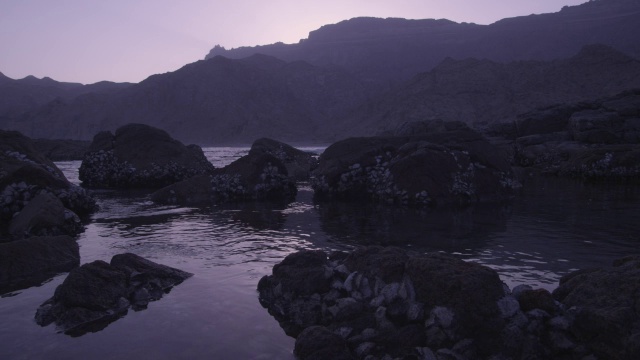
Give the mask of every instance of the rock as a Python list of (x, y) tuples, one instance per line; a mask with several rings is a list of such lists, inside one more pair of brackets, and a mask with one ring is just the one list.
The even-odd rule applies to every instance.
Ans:
[(297, 337), (295, 345), (294, 353), (297, 359), (304, 360), (324, 360), (328, 359), (343, 360), (349, 360), (356, 359), (350, 355), (345, 339), (335, 334), (326, 328), (321, 326), (312, 326), (307, 328)]
[(591, 351), (599, 358), (624, 359), (635, 359), (640, 358), (640, 307), (640, 257), (636, 256), (617, 261), (614, 266), (569, 274), (561, 279), (560, 285), (553, 293), (554, 298), (567, 307), (575, 307), (576, 315), (570, 330), (580, 342), (584, 342)]
[(495, 201), (509, 198), (512, 189), (520, 186), (514, 179), (506, 156), (475, 132), (462, 125), (443, 131), (410, 136), (355, 138), (340, 141), (332, 145), (320, 156), (318, 168), (314, 172), (313, 187), (317, 199), (338, 199), (360, 201), (374, 200), (383, 203), (422, 206), (443, 203), (474, 203), (478, 201)]
[(25, 207), (11, 219), (9, 227), (9, 233), (16, 239), (25, 237), (38, 236), (75, 235), (82, 231), (83, 227), (79, 218), (76, 214), (69, 210), (65, 209), (63, 204), (57, 197), (48, 192), (44, 192), (37, 195), (27, 203)]
[(115, 136), (107, 132), (102, 132), (96, 135), (80, 167), (79, 176), (85, 186), (96, 188), (160, 188), (187, 179), (196, 175), (211, 173), (214, 168), (204, 155), (201, 149), (195, 145), (186, 146), (171, 137), (165, 131), (142, 124), (129, 124), (116, 129)]
[(133, 254), (121, 254), (113, 257), (110, 264), (99, 260), (84, 265), (71, 271), (63, 283), (56, 288), (54, 296), (42, 304), (38, 309), (35, 317), (38, 324), (45, 327), (54, 321), (59, 331), (74, 336), (79, 336), (89, 332), (98, 331), (127, 313), (129, 306), (138, 311), (147, 307), (148, 302), (160, 299), (167, 291), (193, 275), (183, 271), (151, 262)]
[(152, 199), (158, 203), (188, 205), (209, 205), (218, 203), (231, 202), (262, 201), (287, 203), (293, 200), (297, 191), (294, 180), (289, 177), (286, 169), (282, 162), (272, 155), (254, 152), (239, 159), (223, 168), (214, 170), (211, 175), (202, 175), (171, 185), (159, 190), (152, 194)]
[[(17, 132), (0, 131), (0, 239), (11, 240), (8, 227), (12, 219), (26, 207), (32, 200), (40, 195), (51, 194), (63, 204), (61, 208), (58, 203), (54, 204), (50, 197), (48, 203), (49, 215), (43, 218), (44, 212), (39, 215), (41, 220), (50, 221), (57, 218), (54, 222), (67, 225), (58, 227), (59, 233), (71, 235), (75, 235), (81, 228), (74, 225), (76, 221), (74, 214), (84, 217), (96, 210), (95, 200), (83, 189), (69, 183), (60, 170), (48, 159), (35, 149), (30, 139)], [(27, 220), (27, 212), (14, 222), (13, 233), (19, 237), (23, 236), (25, 231), (30, 232), (23, 226), (38, 227), (37, 219)], [(38, 209), (33, 209), (28, 212), (30, 217), (34, 216)], [(52, 224), (43, 224), (40, 230)], [(33, 204), (32, 208), (40, 206)], [(39, 198), (39, 202), (45, 198)]]
[(257, 139), (252, 145), (248, 155), (268, 154), (275, 157), (283, 163), (287, 170), (288, 175), (299, 181), (308, 180), (311, 172), (317, 165), (317, 160), (312, 154), (299, 150), (287, 144), (274, 140), (266, 138)]
[(533, 290), (526, 290), (519, 293), (518, 300), (521, 309), (525, 312), (535, 309), (539, 309), (544, 311), (550, 314), (556, 313), (557, 307), (555, 301), (552, 296), (547, 290), (543, 289), (537, 289)]
[(504, 137), (513, 139), (513, 154), (514, 164), (525, 167), (534, 167), (543, 171), (563, 176), (594, 180), (618, 180), (623, 179), (637, 181), (640, 177), (640, 90), (630, 90), (610, 97), (577, 103), (554, 106), (533, 111), (520, 115), (513, 127), (515, 131), (504, 129), (496, 130)]
[(4, 243), (0, 243), (0, 293), (6, 292), (39, 284), (57, 273), (69, 271), (79, 265), (80, 259), (78, 245), (74, 239), (68, 236), (59, 236), (51, 237), (41, 236)]
[[(368, 247), (355, 249), (346, 256), (332, 255), (331, 261), (323, 251), (306, 250), (291, 254), (273, 268), (273, 274), (262, 278), (258, 285), (260, 302), (280, 323), (287, 334), (296, 337), (306, 328), (322, 325), (332, 332), (340, 333), (348, 342), (353, 356), (358, 356), (357, 348), (370, 355), (381, 357), (385, 354), (400, 357), (413, 353), (416, 347), (453, 345), (468, 337), (474, 339), (474, 350), (481, 354), (487, 354), (496, 348), (503, 324), (496, 302), (504, 296), (503, 286), (496, 273), (490, 269), (442, 255), (419, 255), (395, 248)], [(378, 345), (372, 349), (369, 342), (373, 342)], [(425, 322), (425, 314), (431, 314)]]

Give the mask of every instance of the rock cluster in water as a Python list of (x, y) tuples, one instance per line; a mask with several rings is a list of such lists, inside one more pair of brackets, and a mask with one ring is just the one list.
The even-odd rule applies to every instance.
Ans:
[(481, 201), (497, 201), (506, 199), (519, 184), (514, 178), (507, 158), (500, 150), (490, 144), (480, 135), (463, 124), (452, 122), (443, 124), (439, 127), (416, 133), (366, 138), (354, 138), (340, 141), (332, 145), (320, 156), (318, 168), (314, 171), (313, 188), (318, 199), (329, 199), (377, 201), (382, 203), (421, 206), (445, 203), (467, 203)]
[(297, 338), (294, 352), (299, 359), (432, 359), (436, 360), (489, 359), (637, 359), (639, 354), (640, 337), (638, 315), (640, 258), (629, 260), (616, 268), (575, 275), (565, 279), (553, 297), (548, 291), (523, 285), (511, 290), (502, 283), (495, 271), (483, 266), (439, 254), (419, 255), (395, 248), (367, 247), (348, 253), (333, 253), (328, 255), (322, 251), (301, 251), (288, 256), (273, 268), (273, 274), (262, 278), (258, 285), (260, 301), (280, 323), (286, 333)]
[(110, 323), (125, 315), (130, 307), (137, 311), (146, 308), (149, 302), (158, 300), (174, 286), (189, 278), (192, 274), (147, 260), (131, 253), (114, 255), (110, 263), (98, 260), (84, 265), (71, 271), (63, 283), (56, 288), (54, 296), (42, 304), (38, 309), (35, 316), (36, 322), (43, 327), (55, 322), (59, 330), (73, 336), (77, 336), (101, 330)]
[(274, 140), (266, 138), (262, 138), (253, 142), (249, 153), (250, 155), (267, 154), (274, 156), (280, 160), (286, 168), (288, 175), (299, 181), (308, 180), (311, 172), (317, 167), (317, 159), (311, 154), (295, 148), (287, 144)]
[(154, 193), (151, 198), (157, 202), (162, 203), (188, 205), (208, 205), (216, 203), (251, 201), (270, 201), (285, 202), (292, 201), (295, 197), (297, 190), (295, 183), (295, 179), (289, 176), (287, 168), (280, 159), (266, 151), (252, 151), (248, 155), (244, 156), (223, 168), (217, 169), (210, 175), (198, 176), (164, 188)]
[(208, 174), (214, 169), (213, 165), (207, 160), (199, 146), (195, 145), (186, 146), (169, 136), (165, 131), (142, 124), (130, 124), (118, 128), (114, 135), (109, 132), (102, 132), (97, 134), (83, 160), (80, 168), (79, 177), (85, 186), (96, 188), (159, 188), (202, 174)]

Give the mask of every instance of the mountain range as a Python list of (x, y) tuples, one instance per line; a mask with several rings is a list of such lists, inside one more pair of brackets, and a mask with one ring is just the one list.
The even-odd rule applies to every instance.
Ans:
[(101, 130), (111, 130), (130, 122), (144, 123), (162, 128), (181, 141), (205, 145), (250, 143), (261, 136), (294, 143), (327, 143), (349, 136), (369, 135), (394, 129), (406, 122), (438, 119), (463, 121), (477, 128), (496, 122), (507, 121), (526, 111), (558, 103), (589, 100), (640, 87), (640, 10), (640, 2), (627, 0), (593, 0), (582, 5), (567, 7), (556, 13), (505, 19), (490, 25), (461, 24), (446, 20), (418, 20), (357, 18), (322, 27), (297, 44), (276, 44), (225, 50), (217, 45), (204, 60), (186, 65), (177, 71), (152, 76), (137, 84), (119, 84), (104, 82), (88, 85), (58, 82), (48, 78), (12, 80), (0, 74), (0, 128), (18, 130), (33, 138), (59, 138), (87, 140)]

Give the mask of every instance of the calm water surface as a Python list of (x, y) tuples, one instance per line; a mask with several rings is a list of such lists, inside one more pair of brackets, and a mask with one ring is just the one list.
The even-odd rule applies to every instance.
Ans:
[[(218, 206), (206, 209), (156, 205), (150, 201), (147, 192), (96, 191), (95, 195), (101, 207), (78, 239), (82, 263), (98, 260), (109, 261), (114, 254), (132, 252), (155, 261), (196, 274), (144, 311), (132, 312), (99, 332), (73, 338), (56, 332), (54, 326), (40, 328), (33, 319), (36, 308), (51, 295), (67, 274), (61, 274), (41, 286), (14, 292), (0, 298), (0, 359), (121, 359), (144, 358), (167, 359), (292, 359), (293, 342), (259, 304), (255, 288), (259, 279), (288, 254), (300, 249), (347, 249), (360, 244), (394, 245), (422, 252), (440, 251), (485, 264), (497, 270), (508, 285), (529, 284), (553, 290), (561, 276), (574, 269), (607, 265), (616, 258), (640, 251), (640, 188), (628, 186), (597, 186), (553, 179), (529, 180), (524, 192), (509, 205), (476, 207), (458, 211), (443, 209), (418, 211), (343, 204), (317, 205), (312, 202), (312, 190), (308, 184), (300, 184), (297, 200), (286, 206), (268, 205)], [(249, 148), (205, 148), (205, 153), (214, 165), (222, 166), (247, 153)], [(71, 182), (78, 183), (79, 161), (57, 163)], [(321, 152), (323, 148), (304, 148)]]

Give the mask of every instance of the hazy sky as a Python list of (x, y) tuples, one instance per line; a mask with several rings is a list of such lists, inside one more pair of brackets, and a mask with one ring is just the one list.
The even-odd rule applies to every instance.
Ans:
[(507, 17), (559, 11), (563, 6), (581, 4), (588, 0), (302, 0), (0, 0), (0, 72), (15, 79), (31, 75), (38, 77), (48, 76), (60, 81), (91, 83), (102, 80), (138, 82), (153, 74), (173, 71), (188, 63), (202, 59), (215, 44), (228, 48), (266, 44), (277, 42), (296, 43), (321, 26), (360, 16), (398, 17), (414, 19), (445, 18), (458, 22), (470, 22), (488, 24)]

